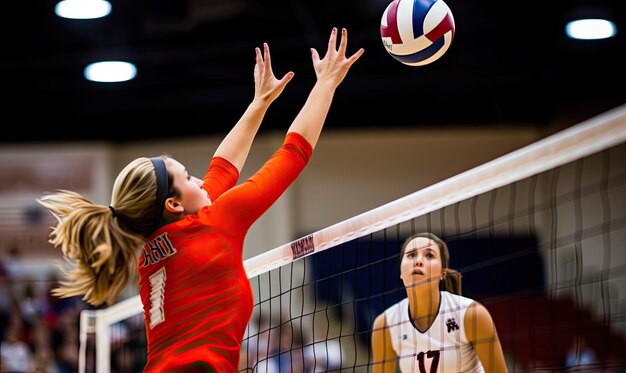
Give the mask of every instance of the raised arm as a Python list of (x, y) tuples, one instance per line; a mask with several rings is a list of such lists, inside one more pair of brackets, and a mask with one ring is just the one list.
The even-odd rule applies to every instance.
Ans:
[(493, 320), (488, 310), (480, 303), (476, 302), (468, 308), (465, 318), (464, 324), (467, 337), (472, 344), (484, 368), (486, 373), (504, 373), (508, 372), (503, 352)]
[(332, 101), (336, 89), (343, 80), (351, 66), (359, 59), (364, 52), (363, 47), (347, 59), (346, 55), (347, 43), (348, 42), (347, 31), (344, 27), (341, 31), (341, 40), (337, 49), (337, 28), (333, 28), (331, 32), (326, 53), (323, 59), (321, 59), (316, 49), (311, 48), (313, 65), (316, 75), (317, 80), (308, 97), (303, 107), (294, 120), (287, 132), (297, 132), (303, 136), (310, 144), (314, 148), (318, 140)]
[(266, 42), (263, 45), (263, 56), (259, 48), (255, 48), (256, 56), (256, 62), (254, 70), (255, 92), (253, 100), (249, 105), (240, 119), (226, 136), (218, 147), (214, 155), (224, 158), (233, 164), (239, 171), (243, 168), (253, 141), (257, 133), (266, 112), (272, 102), (280, 95), (287, 84), (293, 78), (294, 73), (290, 71), (284, 75), (281, 79), (277, 79), (274, 75), (272, 68), (269, 47)]

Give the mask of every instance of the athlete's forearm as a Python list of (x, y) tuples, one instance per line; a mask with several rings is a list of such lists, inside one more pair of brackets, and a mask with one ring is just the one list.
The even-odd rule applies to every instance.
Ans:
[(332, 82), (324, 81), (317, 81), (310, 93), (305, 103), (289, 128), (287, 132), (296, 132), (302, 135), (308, 142), (314, 148), (318, 140), (328, 113), (332, 103), (336, 87)]
[(255, 99), (249, 105), (244, 113), (236, 124), (226, 136), (218, 147), (214, 155), (222, 157), (226, 159), (234, 165), (238, 171), (241, 171), (249, 153), (251, 146), (266, 112), (272, 101), (261, 99)]

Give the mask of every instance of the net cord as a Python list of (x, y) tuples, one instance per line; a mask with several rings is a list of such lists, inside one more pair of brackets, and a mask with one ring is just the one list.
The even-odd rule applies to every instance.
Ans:
[[(283, 245), (245, 261), (244, 265), (249, 279), (287, 264), (295, 260), (381, 230), (439, 209), (540, 173), (556, 167), (612, 147), (626, 141), (626, 104), (588, 120), (450, 178), (381, 206)], [(301, 241), (310, 242), (312, 238), (314, 249), (304, 255), (294, 254), (294, 248), (302, 246)]]

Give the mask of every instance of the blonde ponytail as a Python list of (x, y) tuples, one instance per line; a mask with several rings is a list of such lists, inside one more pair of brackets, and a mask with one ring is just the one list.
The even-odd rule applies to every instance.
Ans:
[(114, 184), (111, 207), (95, 204), (76, 192), (61, 190), (54, 194), (44, 196), (36, 201), (48, 209), (58, 222), (50, 234), (49, 243), (60, 248), (70, 268), (59, 266), (65, 277), (58, 288), (53, 289), (53, 294), (60, 297), (82, 296), (85, 301), (93, 305), (110, 304), (114, 303), (131, 278), (137, 275), (137, 251), (145, 242), (145, 238), (152, 230), (159, 211), (156, 201), (156, 178), (154, 168), (149, 158), (138, 158), (125, 167), (118, 176)]
[(131, 278), (136, 272), (136, 250), (143, 241), (140, 236), (129, 234), (121, 229), (108, 206), (96, 205), (77, 193), (70, 191), (62, 190), (57, 193), (42, 197), (38, 201), (51, 212), (58, 222), (51, 232), (49, 242), (60, 249), (71, 268), (60, 267), (66, 279), (60, 282), (60, 287), (53, 290), (53, 294), (62, 297), (81, 296), (90, 304), (97, 305), (104, 303), (112, 304)]

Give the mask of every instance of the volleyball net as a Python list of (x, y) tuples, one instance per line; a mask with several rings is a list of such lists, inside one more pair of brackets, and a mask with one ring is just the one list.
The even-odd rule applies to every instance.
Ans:
[[(399, 274), (400, 250), (405, 237), (420, 232), (432, 232), (443, 238), (450, 248), (450, 267), (463, 273), (463, 295), (481, 302), (492, 314), (510, 372), (546, 370), (626, 368), (626, 237), (626, 106), (622, 106), (473, 169), (359, 215), (302, 237), (244, 262), (254, 294), (254, 308), (241, 348), (239, 372), (368, 372), (372, 367), (371, 336), (373, 318), (407, 295)], [(137, 295), (104, 310), (84, 310), (81, 316), (79, 371), (116, 372), (141, 371), (145, 362), (145, 338), (141, 303)]]

